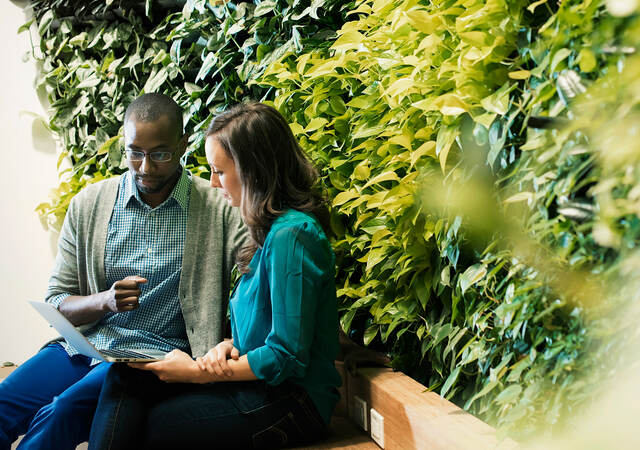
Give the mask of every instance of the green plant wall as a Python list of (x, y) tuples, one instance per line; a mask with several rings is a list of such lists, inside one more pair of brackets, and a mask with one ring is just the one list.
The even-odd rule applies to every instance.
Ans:
[[(54, 8), (35, 3), (41, 43), (34, 53), (44, 62), (41, 84), (48, 89), (53, 108), (50, 125), (58, 133), (72, 165), (51, 200), (38, 209), (51, 225), (59, 224), (70, 198), (85, 184), (122, 172), (120, 129), (124, 106), (141, 92), (168, 92), (185, 108), (193, 151), (186, 164), (195, 174), (208, 177), (202, 150), (203, 132), (213, 114), (231, 104), (248, 99), (271, 101), (288, 119), (298, 139), (320, 168), (331, 204), (342, 326), (355, 340), (391, 354), (394, 366), (514, 437), (524, 438), (558, 431), (595, 397), (615, 368), (636, 362), (622, 350), (625, 341), (637, 342), (634, 283), (638, 234), (637, 146), (631, 123), (638, 105), (637, 75), (640, 65), (633, 55), (639, 39), (636, 15), (611, 16), (602, 1), (519, 1), (445, 0), (430, 2), (411, 0), (312, 1), (270, 1), (216, 5), (203, 1), (130, 5), (95, 3), (74, 17), (63, 17), (70, 2), (60, 1)], [(550, 123), (538, 117), (559, 117)], [(602, 104), (612, 113), (603, 116)]]
[[(69, 157), (72, 166), (50, 201), (38, 207), (45, 221), (55, 227), (60, 227), (70, 199), (85, 185), (122, 172), (126, 167), (122, 158), (121, 126), (126, 105), (143, 92), (168, 92), (186, 109), (185, 120), (195, 152), (186, 165), (197, 174), (208, 171), (202, 150), (203, 134), (211, 113), (246, 99), (262, 99), (269, 91), (256, 85), (249, 86), (248, 81), (259, 76), (270, 63), (288, 51), (299, 51), (304, 45), (323, 46), (344, 22), (344, 9), (350, 4), (331, 0), (309, 4), (296, 2), (292, 5), (282, 0), (265, 1), (256, 6), (250, 3), (227, 3), (213, 6), (207, 2), (161, 2), (155, 9), (149, 7), (150, 2), (76, 2), (59, 0), (52, 5), (47, 1), (34, 2), (35, 15), (41, 40), (39, 47), (33, 50), (33, 56), (43, 62), (43, 71), (37, 85), (47, 91), (52, 108), (49, 126), (61, 139), (63, 150), (61, 158)], [(28, 30), (29, 23), (20, 30)]]

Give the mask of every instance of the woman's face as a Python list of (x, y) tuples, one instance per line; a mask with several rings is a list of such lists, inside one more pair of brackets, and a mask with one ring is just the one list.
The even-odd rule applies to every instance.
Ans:
[(209, 136), (205, 142), (205, 150), (208, 163), (211, 169), (211, 187), (220, 188), (224, 197), (227, 199), (231, 206), (239, 207), (241, 203), (242, 193), (242, 185), (233, 160), (226, 152), (215, 136)]

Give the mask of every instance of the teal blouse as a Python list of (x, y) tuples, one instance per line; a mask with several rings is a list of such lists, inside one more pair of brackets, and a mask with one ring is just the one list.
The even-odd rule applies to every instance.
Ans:
[(327, 424), (339, 397), (337, 389), (342, 381), (333, 364), (339, 350), (337, 305), (335, 291), (334, 254), (322, 229), (313, 216), (296, 210), (289, 210), (274, 221), (262, 248), (258, 248), (249, 265), (250, 271), (241, 277), (230, 300), (231, 327), (235, 346), (241, 355), (246, 354), (251, 368), (255, 375), (269, 384), (277, 385), (288, 379), (303, 387), (308, 393)]

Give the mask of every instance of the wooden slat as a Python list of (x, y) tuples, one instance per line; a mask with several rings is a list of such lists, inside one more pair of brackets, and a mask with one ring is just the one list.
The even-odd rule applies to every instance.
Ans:
[(13, 366), (4, 366), (0, 367), (0, 382), (6, 378), (11, 372), (17, 368), (17, 366), (15, 365)]
[(379, 448), (364, 431), (357, 428), (357, 426), (346, 417), (337, 416), (333, 416), (329, 428), (327, 437), (320, 442), (304, 447), (300, 447), (293, 450), (324, 450), (333, 449), (356, 450), (379, 450)]
[(390, 450), (399, 449), (403, 450), (412, 449), (480, 449), (493, 448), (508, 449), (517, 448), (517, 444), (511, 440), (498, 441), (495, 429), (433, 392), (427, 392), (425, 387), (402, 373), (386, 368), (361, 368), (356, 377), (348, 375), (349, 411), (353, 409), (353, 397), (356, 395), (367, 402), (368, 423), (370, 424), (370, 408), (372, 407), (384, 417), (384, 448)]

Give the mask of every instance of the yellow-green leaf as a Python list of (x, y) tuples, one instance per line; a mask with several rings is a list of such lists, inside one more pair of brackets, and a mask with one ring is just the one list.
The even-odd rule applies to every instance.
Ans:
[(342, 205), (348, 201), (353, 199), (359, 197), (360, 193), (353, 191), (345, 191), (340, 193), (334, 198), (333, 202), (333, 206), (338, 206)]
[(304, 130), (306, 132), (312, 132), (324, 127), (324, 125), (328, 123), (328, 120), (322, 117), (315, 117), (315, 118), (311, 120)]
[(367, 159), (356, 166), (353, 173), (354, 178), (358, 180), (365, 180), (369, 178), (370, 176), (371, 171)]
[(418, 149), (411, 153), (411, 166), (414, 166), (421, 157), (426, 155), (430, 156), (434, 159), (436, 157), (435, 150), (436, 146), (436, 142), (432, 141), (427, 141), (421, 145)]
[(350, 30), (340, 35), (331, 48), (335, 50), (347, 50), (355, 48), (363, 41), (364, 37), (362, 34), (354, 30)]
[(514, 203), (524, 201), (528, 201), (534, 198), (534, 194), (531, 192), (520, 192), (504, 200), (504, 203)]
[(399, 179), (397, 174), (393, 171), (388, 171), (374, 177), (365, 184), (365, 188), (374, 184), (378, 184), (385, 181), (398, 181)]
[(531, 76), (531, 72), (528, 70), (521, 70), (517, 71), (513, 71), (508, 73), (509, 78), (517, 80), (522, 80), (527, 79)]
[(439, 16), (424, 10), (415, 10), (404, 13), (406, 16), (410, 24), (417, 30), (427, 34), (432, 34), (441, 31), (442, 20)]
[(99, 149), (97, 153), (99, 155), (105, 154), (109, 152), (110, 147), (116, 142), (117, 142), (120, 137), (121, 136), (116, 136), (109, 138)]
[(570, 50), (566, 48), (562, 48), (557, 51), (552, 58), (551, 62), (550, 69), (551, 72), (555, 72), (558, 65), (563, 61), (571, 54)]
[(580, 52), (578, 57), (580, 70), (586, 73), (591, 72), (596, 69), (597, 65), (596, 57), (593, 52), (589, 49), (582, 49)]

